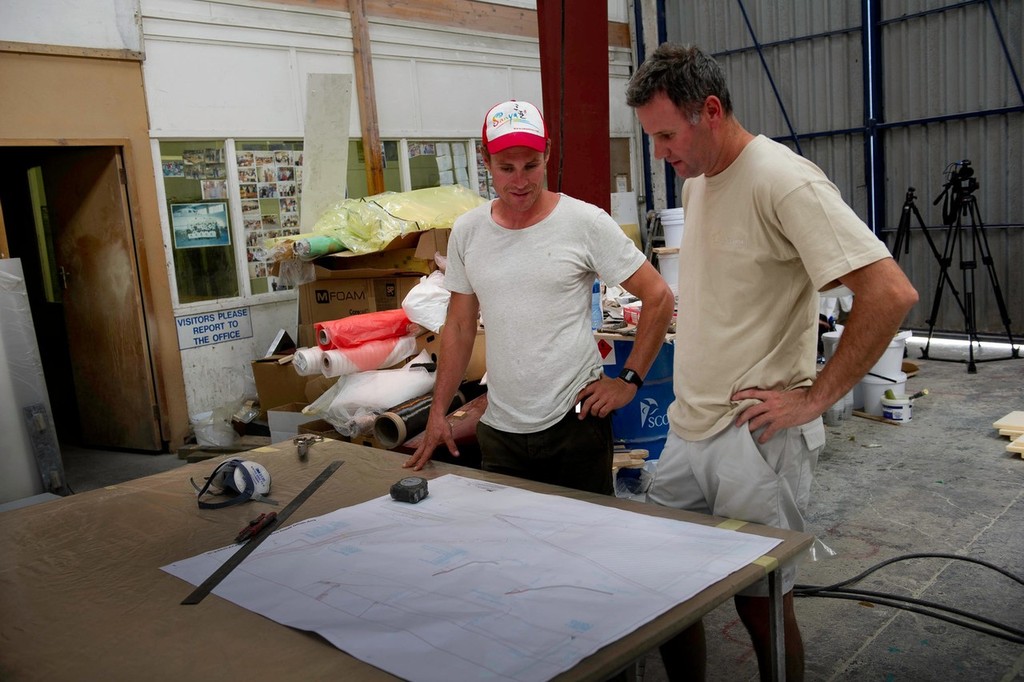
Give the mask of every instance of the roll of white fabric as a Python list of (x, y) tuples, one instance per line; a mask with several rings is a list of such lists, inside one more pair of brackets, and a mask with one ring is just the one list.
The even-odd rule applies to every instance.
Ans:
[(357, 367), (344, 352), (337, 349), (332, 349), (323, 352), (321, 367), (322, 374), (327, 377), (337, 377), (355, 373), (360, 370)]
[(416, 336), (371, 341), (353, 348), (324, 350), (321, 365), (323, 374), (328, 377), (342, 376), (359, 372), (389, 367), (416, 353)]
[(298, 375), (303, 376), (307, 376), (318, 375), (322, 372), (323, 358), (324, 351), (317, 347), (310, 348), (301, 348), (295, 351), (292, 362)]

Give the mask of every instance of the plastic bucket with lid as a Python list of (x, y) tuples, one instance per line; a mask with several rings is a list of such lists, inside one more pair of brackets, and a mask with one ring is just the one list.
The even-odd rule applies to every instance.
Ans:
[(897, 397), (893, 399), (882, 397), (881, 402), (882, 417), (894, 421), (902, 423), (909, 422), (912, 418), (912, 403), (908, 397), (897, 393)]
[(891, 389), (895, 395), (905, 394), (907, 375), (903, 372), (898, 372), (890, 376), (875, 376), (871, 374), (866, 375), (859, 383), (863, 394), (863, 411), (875, 416), (882, 416), (882, 399), (886, 390)]
[(665, 242), (665, 246), (671, 248), (677, 248), (680, 246), (684, 227), (684, 212), (682, 208), (675, 208), (671, 209), (664, 209), (658, 214), (663, 228)]
[(658, 269), (674, 294), (678, 296), (679, 268), (679, 248), (656, 248), (653, 250), (657, 257)]
[(910, 336), (912, 332), (907, 331), (898, 333), (891, 341), (882, 355), (871, 369), (870, 373), (876, 374), (889, 377), (893, 377), (902, 370), (901, 369), (906, 341)]

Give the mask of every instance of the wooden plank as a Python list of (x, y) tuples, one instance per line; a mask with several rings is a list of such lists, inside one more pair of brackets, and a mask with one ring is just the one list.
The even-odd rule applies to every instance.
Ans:
[(1006, 446), (1006, 450), (1012, 452), (1021, 454), (1022, 458), (1024, 458), (1024, 435), (1021, 435), (1014, 440)]
[(382, 149), (376, 105), (375, 84), (373, 75), (371, 45), (365, 12), (364, 0), (350, 0), (350, 5), (357, 99), (359, 108), (367, 181), (368, 195), (377, 195), (385, 190), (383, 174)]
[[(375, 19), (388, 19), (444, 26), (475, 31), (532, 38), (539, 37), (536, 11), (472, 0), (365, 0), (366, 15)], [(357, 0), (277, 0), (279, 4), (348, 11)], [(610, 47), (630, 48), (632, 44), (629, 23), (608, 21), (608, 43)]]
[(1011, 411), (1007, 414), (993, 423), (993, 427), (1001, 430), (1006, 429), (1024, 433), (1024, 410)]
[(873, 415), (869, 413), (857, 410), (854, 410), (852, 415), (871, 420), (898, 426), (903, 423), (888, 419), (881, 416)]

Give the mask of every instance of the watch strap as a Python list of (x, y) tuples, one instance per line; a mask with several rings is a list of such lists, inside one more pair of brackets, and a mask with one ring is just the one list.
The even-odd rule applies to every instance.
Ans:
[(628, 383), (635, 385), (639, 390), (643, 385), (643, 380), (637, 372), (628, 368), (624, 368), (618, 376), (618, 378)]

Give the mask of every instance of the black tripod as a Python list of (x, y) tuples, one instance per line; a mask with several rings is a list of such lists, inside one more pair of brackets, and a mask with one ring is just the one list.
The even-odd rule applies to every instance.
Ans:
[[(894, 245), (892, 251), (894, 260), (899, 263), (901, 253), (909, 254), (909, 249), (911, 222), (911, 215), (915, 216), (930, 249), (937, 261), (941, 263), (943, 259), (915, 203), (916, 198), (915, 187), (909, 187), (906, 195), (897, 229)], [(940, 275), (952, 293), (962, 313), (966, 314), (966, 310), (958, 292), (944, 267)]]
[[(1010, 326), (1011, 322), (1000, 288), (974, 192), (979, 187), (969, 160), (950, 164), (948, 170), (949, 180), (933, 204), (943, 201), (943, 222), (948, 226), (943, 254), (939, 255), (929, 236), (928, 241), (938, 259), (941, 270), (936, 287), (930, 318), (926, 320), (929, 325), (928, 340), (922, 351), (922, 358), (927, 358), (944, 287), (948, 283), (964, 316), (965, 328), (969, 347), (967, 364), (969, 373), (976, 373), (976, 362), (1019, 358), (1019, 348), (1015, 346)], [(977, 335), (974, 276), (978, 263), (977, 257), (979, 253), (987, 271), (1011, 348), (1011, 356), (998, 358), (974, 359), (974, 343), (981, 345)], [(948, 274), (954, 250), (959, 246), (959, 264), (962, 274), (963, 300), (957, 293)], [(969, 221), (970, 235), (966, 241), (961, 235), (966, 217)], [(909, 224), (909, 214), (905, 217)]]

